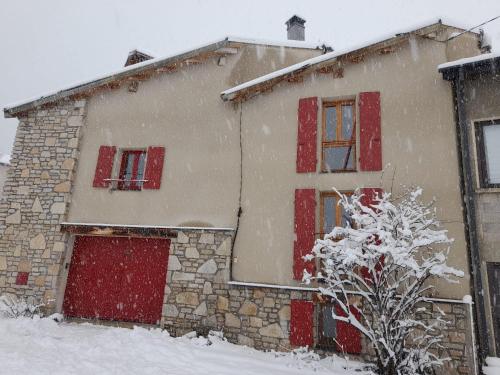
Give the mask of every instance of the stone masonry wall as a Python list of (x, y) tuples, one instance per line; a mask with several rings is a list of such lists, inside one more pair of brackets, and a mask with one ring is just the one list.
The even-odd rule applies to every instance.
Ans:
[[(85, 100), (65, 100), (50, 108), (31, 111), (20, 117), (10, 166), (4, 189), (4, 199), (0, 206), (0, 293), (9, 292), (39, 302), (44, 302), (48, 311), (54, 310), (55, 293), (59, 282), (58, 277), (69, 235), (60, 232), (59, 224), (64, 220), (71, 197), (71, 192), (78, 153), (78, 146), (85, 114)], [(16, 278), (19, 272), (29, 272), (27, 285), (16, 285)]]
[[(173, 335), (178, 336), (194, 330), (204, 335), (210, 330), (220, 330), (229, 341), (263, 350), (271, 350), (286, 351), (292, 349), (289, 342), (290, 322), (290, 304), (292, 299), (312, 300), (314, 291), (288, 289), (229, 284), (229, 269), (232, 231), (196, 230), (178, 232), (178, 237), (171, 240), (171, 244), (162, 320), (161, 325)], [(447, 362), (440, 374), (472, 374), (472, 350), (470, 332), (470, 318), (467, 305), (455, 303), (439, 303), (434, 306), (427, 304), (427, 312), (421, 314), (421, 319), (432, 320), (440, 316), (440, 310), (444, 311), (449, 324), (443, 331), (445, 345), (439, 352), (440, 357), (448, 357), (452, 360)], [(373, 360), (373, 353), (370, 352), (367, 340), (362, 338), (363, 353), (360, 357), (364, 360)], [(314, 316), (314, 326), (318, 326), (317, 316)], [(326, 355), (330, 353), (320, 350), (316, 350), (321, 354)]]

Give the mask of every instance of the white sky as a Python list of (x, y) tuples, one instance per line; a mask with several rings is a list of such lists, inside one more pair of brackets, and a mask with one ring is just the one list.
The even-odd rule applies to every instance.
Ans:
[[(336, 49), (366, 42), (387, 34), (440, 17), (459, 26), (474, 26), (500, 14), (500, 0), (359, 0), (346, 2), (327, 0), (184, 0), (180, 1), (168, 0), (18, 0), (2, 2), (0, 16), (0, 34), (2, 38), (2, 54), (0, 60), (0, 107), (84, 80), (116, 70), (122, 66), (129, 51), (135, 48), (151, 51), (157, 56), (170, 54), (221, 38), (227, 35), (282, 40), (286, 39), (285, 21), (296, 12), (306, 19), (306, 42), (326, 41)], [(0, 152), (10, 153), (17, 123), (17, 119), (5, 119), (0, 115)], [(500, 19), (482, 27), (493, 40), (493, 50), (500, 50)]]

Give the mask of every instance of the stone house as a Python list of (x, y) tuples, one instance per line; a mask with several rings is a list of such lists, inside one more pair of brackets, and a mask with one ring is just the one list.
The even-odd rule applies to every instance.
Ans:
[(480, 352), (482, 357), (491, 356), (500, 356), (500, 251), (500, 169), (500, 55), (491, 53), (475, 57), (461, 59), (440, 65), (439, 69), (444, 79), (451, 82), (457, 112), (456, 125), (460, 146), (462, 188), (465, 196), (469, 246), (473, 259), (471, 271), (476, 303), (477, 322), (481, 348)]
[[(451, 91), (435, 70), (438, 64), (479, 53), (479, 35), (468, 31), (448, 42), (451, 34), (465, 31), (438, 21), (342, 52), (291, 40), (282, 43), (229, 38), (178, 55), (154, 59), (136, 50), (127, 60), (128, 66), (113, 74), (4, 109), (5, 115), (20, 120), (5, 190), (7, 200), (0, 208), (0, 290), (44, 302), (47, 311), (61, 311), (68, 317), (128, 321), (159, 325), (178, 335), (193, 330), (222, 329), (229, 340), (261, 349), (285, 350), (291, 347), (309, 345), (324, 351), (340, 350), (354, 355), (368, 355), (363, 338), (350, 326), (329, 321), (327, 313), (333, 306), (316, 303), (316, 288), (301, 284), (302, 269), (310, 266), (301, 259), (317, 238), (343, 219), (331, 187), (347, 192), (361, 187), (368, 196), (380, 189), (416, 184), (423, 186), (427, 198), (438, 198), (438, 213), (455, 239), (451, 264), (466, 271), (469, 266), (461, 204), (459, 168)], [(453, 358), (446, 372), (469, 374), (474, 365), (469, 307), (461, 299), (471, 291), (468, 276), (454, 286), (438, 284), (436, 299), (454, 322), (446, 332), (445, 354)], [(304, 20), (297, 17), (287, 24), (289, 36), (304, 36)]]

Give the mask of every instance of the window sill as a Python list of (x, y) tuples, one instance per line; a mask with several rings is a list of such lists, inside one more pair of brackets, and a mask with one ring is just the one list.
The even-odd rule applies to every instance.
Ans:
[(321, 170), (320, 173), (323, 174), (331, 174), (348, 173), (355, 173), (359, 171), (355, 170), (331, 170), (333, 171), (325, 170)]
[(493, 187), (489, 188), (479, 188), (475, 189), (475, 193), (480, 194), (498, 193), (500, 193), (500, 187)]

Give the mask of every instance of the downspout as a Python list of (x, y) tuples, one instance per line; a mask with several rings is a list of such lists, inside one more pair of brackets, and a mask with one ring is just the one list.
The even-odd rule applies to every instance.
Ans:
[(464, 72), (462, 67), (459, 66), (458, 75), (456, 71), (452, 83), (454, 94), (453, 96), (455, 104), (457, 123), (457, 132), (458, 144), (461, 157), (459, 160), (461, 164), (460, 172), (461, 188), (464, 198), (464, 220), (466, 224), (465, 231), (469, 253), (470, 272), (472, 276), (473, 286), (473, 290), (476, 320), (476, 337), (478, 337), (478, 346), (477, 350), (480, 361), (480, 368), (489, 352), (489, 345), (488, 341), (486, 319), (482, 278), (481, 273), (481, 261), (479, 251), (479, 243), (477, 233), (476, 213), (474, 191), (474, 181), (472, 173), (473, 164), (471, 160), (470, 135), (468, 130), (465, 105)]
[(242, 120), (243, 100), (239, 104), (239, 140), (240, 162), (240, 166), (239, 173), (240, 171), (239, 182), (238, 209), (237, 214), (237, 221), (235, 231), (234, 233), (230, 251), (229, 277), (229, 282), (233, 281), (233, 262), (234, 248), (237, 236), (239, 229), (240, 222), (240, 218), (242, 214), (242, 198), (243, 176), (243, 156), (242, 133)]

